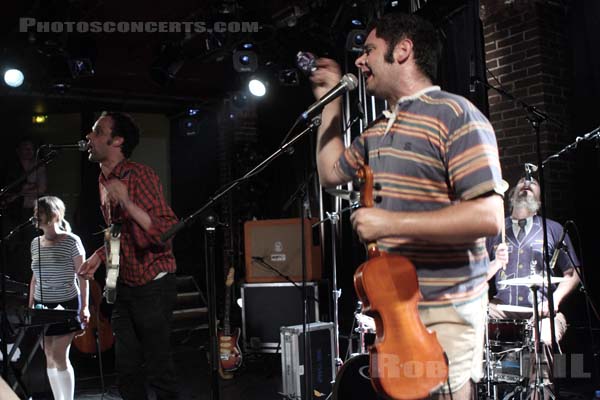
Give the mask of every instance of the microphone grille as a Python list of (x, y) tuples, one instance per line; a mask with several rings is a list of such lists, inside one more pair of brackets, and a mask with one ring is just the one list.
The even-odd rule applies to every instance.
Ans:
[(357, 77), (353, 74), (351, 73), (347, 73), (342, 77), (342, 81), (347, 87), (349, 91), (356, 89), (358, 85), (358, 81)]
[(88, 142), (85, 140), (81, 140), (77, 142), (78, 148), (78, 150), (83, 152), (88, 150)]

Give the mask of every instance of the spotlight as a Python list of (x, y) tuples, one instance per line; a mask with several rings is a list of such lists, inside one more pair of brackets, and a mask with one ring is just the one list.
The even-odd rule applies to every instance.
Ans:
[(352, 30), (347, 37), (346, 46), (346, 50), (352, 52), (362, 52), (367, 37), (366, 30)]
[(44, 124), (46, 121), (48, 117), (47, 115), (34, 115), (32, 118), (32, 123), (35, 124)]
[(254, 78), (251, 78), (248, 84), (248, 88), (251, 94), (255, 96), (256, 97), (263, 97), (266, 93), (266, 83), (258, 78), (256, 77), (252, 77)]
[(243, 43), (242, 46), (243, 49), (248, 50), (252, 49), (254, 46), (254, 44), (250, 42), (245, 42), (247, 43)]
[(258, 64), (257, 54), (253, 51), (245, 50), (239, 51), (233, 51), (233, 63), (234, 69), (238, 72), (253, 72), (257, 70)]
[(75, 79), (81, 77), (85, 77), (94, 76), (95, 72), (93, 65), (90, 59), (86, 58), (79, 58), (75, 59), (68, 59), (67, 62), (71, 75)]
[(200, 129), (200, 125), (199, 120), (194, 117), (185, 117), (180, 120), (180, 130), (183, 135), (188, 137), (197, 135)]
[(176, 75), (183, 65), (184, 63), (184, 59), (181, 47), (179, 44), (167, 44), (162, 46), (159, 56), (152, 64), (150, 74), (154, 81), (163, 86), (170, 84), (174, 80)]
[(4, 76), (4, 80), (7, 85), (11, 87), (16, 88), (22, 85), (24, 81), (24, 75), (22, 71), (18, 69), (9, 69), (5, 71)]
[(236, 93), (231, 96), (231, 104), (237, 108), (238, 109), (243, 109), (248, 103), (248, 96), (244, 93)]
[(361, 20), (357, 19), (352, 19), (351, 22), (352, 25), (358, 27), (363, 27), (364, 25)]

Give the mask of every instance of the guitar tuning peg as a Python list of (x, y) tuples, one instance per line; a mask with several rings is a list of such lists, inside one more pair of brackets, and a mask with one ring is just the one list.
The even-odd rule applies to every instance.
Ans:
[(382, 197), (379, 195), (375, 196), (375, 197), (373, 201), (376, 203), (380, 203), (382, 201)]
[(374, 182), (374, 190), (377, 190), (378, 191), (382, 189), (382, 185), (380, 183), (376, 182), (375, 184)]

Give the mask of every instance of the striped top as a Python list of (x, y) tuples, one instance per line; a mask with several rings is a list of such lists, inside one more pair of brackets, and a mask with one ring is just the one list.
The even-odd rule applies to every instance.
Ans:
[[(375, 182), (381, 184), (381, 189), (374, 194), (382, 197), (382, 201), (375, 206), (394, 211), (434, 211), (461, 201), (470, 200), (497, 190), (501, 183), (501, 172), (495, 135), (492, 127), (487, 119), (473, 104), (463, 97), (442, 91), (437, 87), (431, 87), (413, 96), (401, 99), (396, 109), (395, 119), (388, 132), (388, 120), (383, 117), (376, 119), (346, 150), (338, 161), (341, 171), (354, 178), (358, 169), (366, 162), (372, 168)], [(407, 257), (416, 267), (423, 298), (431, 301), (461, 296), (484, 286), (486, 273), (489, 264), (484, 237), (474, 242), (458, 244), (433, 243), (409, 238), (386, 238), (378, 241), (379, 250), (400, 254)]]
[[(63, 238), (54, 244), (46, 246), (39, 246), (41, 237), (33, 239), (31, 243), (31, 250), (32, 262), (31, 267), (36, 280), (36, 285), (34, 295), (36, 301), (49, 303), (66, 301), (77, 297), (79, 292), (75, 269), (74, 258), (78, 256), (85, 258), (85, 250), (79, 237), (71, 233), (65, 233)], [(42, 289), (40, 292), (40, 284)]]

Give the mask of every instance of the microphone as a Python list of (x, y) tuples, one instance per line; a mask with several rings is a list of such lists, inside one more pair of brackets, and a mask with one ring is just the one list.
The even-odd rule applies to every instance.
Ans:
[(338, 84), (334, 87), (321, 98), (310, 106), (306, 111), (301, 114), (301, 119), (308, 120), (320, 113), (324, 106), (325, 106), (338, 97), (349, 91), (356, 89), (358, 85), (358, 81), (355, 75), (348, 73), (343, 76)]
[(75, 149), (79, 151), (84, 152), (88, 150), (89, 146), (87, 141), (85, 140), (81, 140), (74, 144), (61, 144), (57, 145), (53, 144), (49, 144), (40, 146), (42, 148), (46, 148), (51, 150), (66, 149)]
[(565, 245), (564, 242), (566, 235), (568, 231), (567, 226), (568, 228), (568, 222), (564, 225), (561, 236), (555, 247), (550, 263), (550, 269), (554, 269), (556, 263), (559, 255), (562, 249)]
[(539, 168), (535, 165), (530, 163), (526, 163), (524, 164), (525, 174), (525, 180), (531, 182), (532, 180), (532, 173), (536, 172), (538, 169)]

